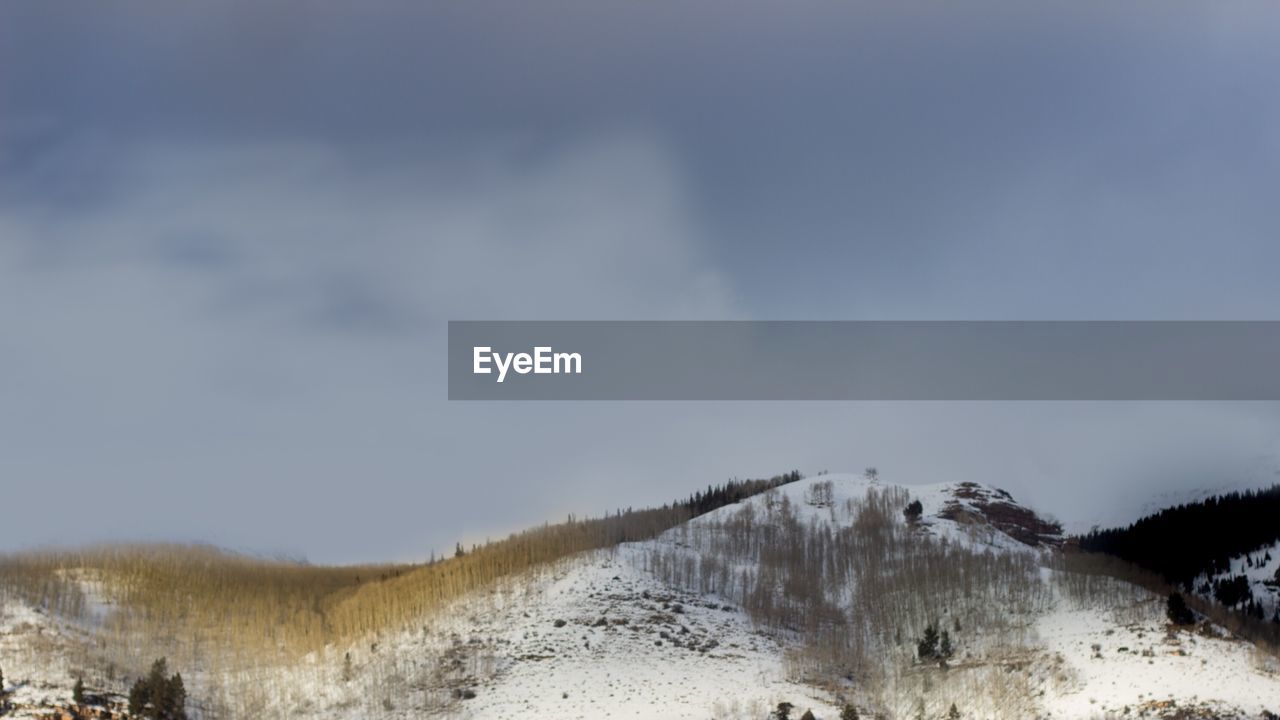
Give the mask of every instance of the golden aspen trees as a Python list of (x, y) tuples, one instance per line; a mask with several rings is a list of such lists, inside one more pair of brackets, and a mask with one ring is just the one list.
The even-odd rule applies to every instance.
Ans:
[(503, 578), (579, 552), (653, 536), (688, 519), (689, 509), (669, 506), (661, 509), (622, 512), (608, 517), (549, 524), (480, 546), (459, 556), (427, 564), (326, 567), (256, 558), (199, 545), (116, 545), (0, 556), (0, 594), (15, 597), (94, 631), (128, 655), (167, 656), (176, 662), (214, 655), (225, 664), (275, 662), (410, 625), (451, 600)]

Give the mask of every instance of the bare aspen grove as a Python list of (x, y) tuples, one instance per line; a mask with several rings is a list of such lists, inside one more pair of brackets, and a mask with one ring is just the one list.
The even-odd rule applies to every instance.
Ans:
[(1246, 639), (1267, 655), (1280, 658), (1280, 624), (1272, 620), (1260, 619), (1225, 606), (1211, 599), (1191, 593), (1181, 593), (1182, 588), (1168, 581), (1157, 573), (1117, 557), (1097, 552), (1068, 551), (1048, 558), (1050, 565), (1058, 571), (1055, 575), (1056, 584), (1067, 598), (1081, 607), (1105, 606), (1111, 608), (1129, 606), (1136, 602), (1132, 597), (1165, 597), (1176, 592), (1197, 616), (1204, 618), (1234, 635)]
[[(904, 520), (903, 511), (912, 498), (901, 487), (870, 488), (863, 498), (849, 498), (834, 508), (830, 483), (818, 482), (807, 489), (805, 502), (830, 511), (831, 518), (850, 518), (852, 522), (802, 522), (786, 495), (766, 496), (763, 513), (747, 504), (722, 521), (693, 523), (679, 528), (648, 552), (647, 568), (675, 586), (721, 595), (741, 604), (761, 627), (796, 641), (788, 659), (795, 679), (829, 688), (900, 717), (914, 716), (921, 701), (932, 718), (932, 704), (956, 702), (993, 709), (1000, 717), (1026, 717), (1033, 708), (1021, 674), (1006, 672), (1035, 643), (1026, 619), (1052, 601), (1053, 588), (1042, 579), (1038, 554), (979, 552), (920, 533)], [(949, 672), (934, 672), (916, 659), (916, 641), (930, 624), (946, 628), (959, 647)]]

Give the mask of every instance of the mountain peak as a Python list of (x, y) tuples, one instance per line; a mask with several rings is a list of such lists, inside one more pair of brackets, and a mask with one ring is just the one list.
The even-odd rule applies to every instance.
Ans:
[(824, 473), (787, 483), (761, 494), (721, 508), (693, 520), (696, 525), (722, 522), (746, 506), (766, 515), (779, 510), (782, 505), (799, 522), (829, 524), (837, 528), (852, 523), (858, 512), (858, 506), (873, 493), (896, 495), (903, 509), (913, 500), (921, 501), (922, 513), (913, 522), (924, 533), (950, 541), (1008, 551), (1025, 551), (1060, 546), (1065, 538), (1060, 524), (1019, 503), (1006, 490), (974, 482), (940, 483), (924, 485), (904, 485), (861, 473)]

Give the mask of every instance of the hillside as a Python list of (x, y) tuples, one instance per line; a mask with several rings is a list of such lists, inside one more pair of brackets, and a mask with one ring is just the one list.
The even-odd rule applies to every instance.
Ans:
[[(1211, 623), (1175, 630), (1164, 621), (1164, 597), (1112, 577), (1078, 572), (1063, 560), (1061, 530), (999, 489), (969, 483), (903, 487), (864, 475), (786, 477), (736, 499), (713, 491), (690, 499), (717, 498), (655, 535), (572, 552), (483, 582), (405, 623), (293, 656), (275, 654), (246, 663), (207, 648), (179, 662), (195, 717), (386, 718), (750, 718), (763, 720), (783, 702), (827, 720), (852, 707), (863, 717), (943, 718), (954, 705), (963, 718), (1257, 717), (1280, 708), (1280, 669), (1275, 659)], [(74, 614), (32, 604), (8, 592), (0, 616), (0, 659), (15, 717), (32, 718), (71, 701), (71, 684), (82, 674), (93, 692), (125, 693), (135, 670), (103, 664), (98, 640), (122, 609), (99, 596), (90, 573), (73, 577), (91, 603)], [(388, 568), (381, 592), (390, 592), (410, 568)], [(924, 655), (922, 639), (945, 632), (945, 643)]]
[(1141, 518), (1126, 527), (1092, 531), (1077, 540), (1083, 550), (1110, 554), (1161, 575), (1166, 581), (1215, 604), (1236, 611), (1242, 629), (1252, 638), (1280, 645), (1280, 526), (1274, 520), (1280, 516), (1280, 485), (1260, 490), (1231, 492), (1169, 507)]

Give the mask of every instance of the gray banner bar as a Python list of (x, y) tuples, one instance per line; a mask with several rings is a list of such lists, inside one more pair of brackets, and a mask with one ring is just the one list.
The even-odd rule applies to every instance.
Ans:
[(448, 376), (450, 400), (1280, 400), (1280, 321), (1121, 322), (777, 321), (454, 321), (449, 323)]

